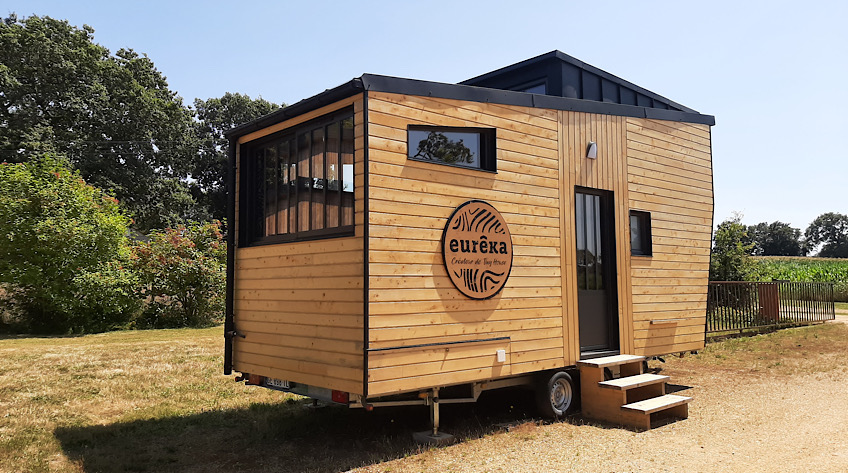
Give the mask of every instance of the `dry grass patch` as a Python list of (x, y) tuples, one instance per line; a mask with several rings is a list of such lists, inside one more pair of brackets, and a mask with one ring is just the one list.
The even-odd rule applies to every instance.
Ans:
[(772, 376), (793, 376), (801, 373), (824, 372), (845, 368), (848, 357), (848, 325), (831, 323), (814, 326), (785, 329), (770, 333), (747, 337), (731, 338), (715, 343), (707, 344), (706, 348), (693, 357), (687, 357), (686, 362), (681, 363), (671, 362), (668, 367), (684, 369), (698, 369), (711, 368), (753, 374), (768, 374)]
[[(806, 454), (823, 455), (817, 448), (830, 438), (843, 438), (828, 431), (830, 425), (848, 425), (845, 358), (848, 353), (848, 325), (826, 324), (711, 344), (696, 356), (669, 359), (663, 367), (675, 383), (686, 385), (695, 399), (689, 420), (641, 433), (590, 422), (576, 416), (562, 423), (544, 424), (534, 417), (532, 397), (520, 389), (484, 393), (478, 404), (442, 406), (442, 428), (460, 438), (460, 444), (443, 448), (420, 448), (412, 443), (410, 432), (427, 429), (428, 411), (422, 407), (376, 409), (373, 413), (341, 408), (309, 409), (306, 400), (264, 389), (245, 386), (221, 375), (223, 344), (222, 329), (137, 331), (75, 337), (0, 339), (0, 471), (87, 471), (340, 471), (361, 466), (366, 471), (780, 471), (754, 468), (721, 470), (716, 463), (745, 452), (752, 459), (755, 451), (779, 452), (768, 457), (805, 454), (793, 445), (809, 448)], [(791, 437), (817, 431), (813, 445)], [(796, 457), (781, 458), (787, 468), (798, 467)], [(819, 471), (847, 471), (848, 456), (838, 468)], [(780, 397), (757, 397), (779, 390)], [(784, 419), (793, 430), (782, 431)], [(785, 443), (769, 447), (774, 438)], [(825, 423), (812, 424), (821, 415)]]

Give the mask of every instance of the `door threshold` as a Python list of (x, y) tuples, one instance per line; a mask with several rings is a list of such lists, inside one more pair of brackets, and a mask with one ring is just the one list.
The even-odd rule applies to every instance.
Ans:
[(616, 355), (620, 355), (620, 350), (602, 350), (600, 351), (594, 351), (580, 352), (580, 358), (581, 360), (597, 358)]

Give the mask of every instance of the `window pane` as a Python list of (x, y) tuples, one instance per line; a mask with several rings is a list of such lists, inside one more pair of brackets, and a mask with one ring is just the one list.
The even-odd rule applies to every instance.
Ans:
[(342, 139), (341, 143), (342, 161), (342, 178), (343, 182), (342, 203), (342, 225), (347, 226), (354, 224), (354, 128), (353, 117), (342, 120)]
[(595, 247), (596, 251), (595, 260), (595, 289), (600, 290), (604, 289), (603, 265), (604, 255), (602, 241), (602, 237), (600, 200), (600, 196), (591, 196), (594, 204), (595, 224), (595, 232), (596, 240)]
[(249, 219), (248, 226), (252, 235), (260, 236), (265, 234), (265, 161), (264, 148), (259, 148), (252, 153), (253, 161), (254, 165), (251, 170), (250, 176), (249, 189), (255, 192), (255, 199), (250, 199), (249, 206)]
[(283, 141), (278, 146), (278, 160), (279, 172), (277, 214), (277, 234), (285, 234), (289, 232), (288, 228), (289, 220), (289, 203), (288, 198), (289, 190), (289, 174), (288, 170), (289, 160), (289, 141)]
[(640, 254), (643, 253), (642, 234), (640, 218), (636, 215), (630, 214), (630, 232), (631, 248), (631, 252)]
[(297, 219), (298, 223), (297, 228), (299, 232), (304, 232), (309, 230), (310, 222), (310, 188), (309, 184), (310, 160), (310, 133), (303, 133), (298, 136), (297, 141), (297, 150), (298, 155), (297, 174), (298, 174), (296, 187), (297, 191)]
[(312, 130), (312, 137), (311, 178), (310, 182), (311, 186), (311, 230), (318, 230), (324, 228), (325, 212), (325, 193), (324, 152), (324, 127)]
[(596, 225), (593, 200), (594, 196), (586, 195), (585, 198), (586, 233), (586, 249), (585, 253), (587, 274), (587, 289), (591, 290), (596, 288), (596, 276), (595, 272), (596, 254)]
[(339, 137), (340, 131), (338, 122), (334, 122), (327, 126), (326, 133), (326, 147), (327, 191), (326, 197), (327, 215), (327, 228), (339, 227), (340, 217), (341, 185), (340, 179), (341, 175), (340, 171), (341, 167), (339, 149)]
[(575, 206), (576, 214), (576, 232), (577, 264), (577, 279), (578, 289), (584, 290), (587, 289), (586, 272), (586, 242), (585, 233), (586, 231), (584, 195), (578, 193), (576, 196)]
[(276, 234), (276, 212), (277, 214), (276, 204), (277, 196), (276, 187), (278, 172), (276, 153), (276, 147), (265, 148), (265, 236)]
[(545, 94), (546, 92), (546, 86), (543, 82), (542, 84), (539, 84), (523, 88), (518, 91), (529, 93), (540, 94)]
[(470, 132), (459, 132), (432, 130), (408, 130), (408, 158), (419, 159), (472, 168), (481, 168), (480, 161), (480, 133)]

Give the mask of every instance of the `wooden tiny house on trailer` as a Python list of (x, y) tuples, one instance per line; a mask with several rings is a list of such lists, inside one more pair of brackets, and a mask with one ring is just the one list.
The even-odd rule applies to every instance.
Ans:
[[(561, 414), (571, 407), (577, 361), (625, 354), (645, 357), (703, 348), (713, 204), (710, 134), (714, 119), (556, 51), (456, 84), (437, 83), (367, 74), (231, 131), (231, 203), (225, 372), (238, 371), (250, 382), (362, 407), (404, 398), (438, 407), (440, 387), (470, 387), (469, 400), (488, 388), (537, 382), (550, 414)], [(630, 366), (636, 359), (618, 357), (594, 366)]]

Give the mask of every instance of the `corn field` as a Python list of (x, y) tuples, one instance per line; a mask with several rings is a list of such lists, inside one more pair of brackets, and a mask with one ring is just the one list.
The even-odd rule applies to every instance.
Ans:
[(776, 280), (806, 282), (834, 282), (834, 300), (838, 302), (848, 302), (848, 259), (811, 258), (803, 257), (757, 257), (760, 281), (771, 281)]

